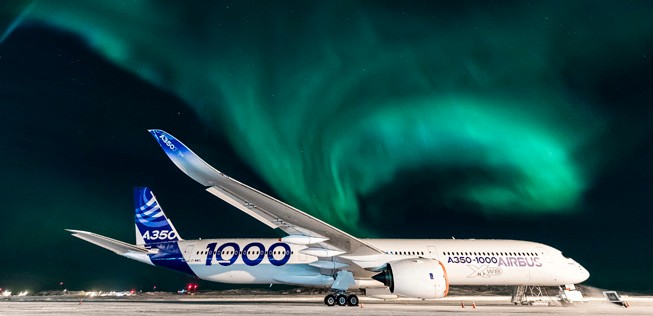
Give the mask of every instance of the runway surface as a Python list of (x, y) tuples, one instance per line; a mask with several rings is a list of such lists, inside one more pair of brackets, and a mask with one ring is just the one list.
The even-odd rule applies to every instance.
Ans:
[[(653, 308), (653, 297), (633, 297), (628, 299), (630, 307), (626, 308), (610, 303), (601, 298), (589, 298), (588, 302), (570, 306), (560, 306), (558, 301), (542, 302), (554, 304), (556, 306), (516, 306), (511, 304), (508, 297), (501, 296), (487, 297), (448, 297), (444, 299), (428, 301), (412, 300), (401, 300), (385, 301), (371, 298), (361, 297), (362, 307), (328, 307), (322, 304), (323, 296), (235, 296), (202, 298), (184, 297), (149, 298), (138, 296), (118, 299), (82, 299), (42, 297), (33, 297), (15, 298), (11, 300), (0, 300), (0, 315), (167, 315), (174, 314), (197, 315), (268, 315), (272, 314), (295, 315), (332, 315), (345, 313), (349, 315), (423, 315), (436, 313), (440, 315), (506, 315), (517, 314), (540, 315), (576, 315), (580, 314), (593, 315), (650, 315)], [(460, 307), (461, 300), (465, 303), (465, 308)], [(476, 308), (472, 308), (472, 299), (476, 304)]]

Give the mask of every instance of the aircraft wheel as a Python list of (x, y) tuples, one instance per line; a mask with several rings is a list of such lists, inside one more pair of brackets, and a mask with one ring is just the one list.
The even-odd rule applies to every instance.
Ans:
[(331, 294), (325, 296), (324, 301), (325, 305), (330, 306), (334, 306), (336, 302), (336, 298), (335, 295)]
[(346, 306), (347, 304), (347, 296), (343, 294), (338, 294), (336, 298), (337, 304), (340, 306)]
[(353, 294), (352, 294), (347, 297), (347, 304), (350, 306), (357, 306), (359, 304), (359, 300), (357, 296)]

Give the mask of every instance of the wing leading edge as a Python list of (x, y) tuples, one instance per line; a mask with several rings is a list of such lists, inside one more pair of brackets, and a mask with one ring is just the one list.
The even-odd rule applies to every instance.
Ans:
[(233, 179), (209, 165), (186, 146), (174, 137), (162, 130), (153, 129), (149, 131), (155, 138), (164, 151), (177, 167), (194, 180), (207, 187), (207, 191), (215, 195), (235, 207), (257, 219), (271, 228), (278, 228), (291, 235), (298, 235), (315, 238), (324, 238), (329, 240), (319, 244), (322, 247), (341, 251), (348, 255), (362, 256), (375, 255), (382, 253), (379, 249), (283, 202)]
[(73, 234), (71, 235), (101, 247), (112, 251), (120, 255), (124, 255), (128, 253), (141, 253), (146, 254), (151, 253), (155, 253), (157, 252), (143, 247), (133, 245), (101, 235), (85, 231), (65, 229)]

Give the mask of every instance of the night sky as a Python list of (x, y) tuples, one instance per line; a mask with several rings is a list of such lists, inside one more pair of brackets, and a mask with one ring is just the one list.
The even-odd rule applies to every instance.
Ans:
[[(420, 238), (504, 238), (536, 241), (551, 245), (585, 266), (592, 274), (587, 284), (603, 288), (653, 293), (651, 233), (653, 190), (653, 5), (650, 1), (462, 2), (439, 4), (434, 1), (272, 1), (159, 2), (105, 1), (10, 2), (0, 6), (0, 137), (4, 154), (0, 156), (1, 189), (0, 194), (0, 288), (40, 290), (57, 289), (62, 280), (68, 289), (177, 289), (191, 278), (130, 260), (69, 236), (65, 228), (87, 230), (129, 242), (134, 242), (132, 191), (134, 186), (150, 186), (183, 238), (277, 237), (269, 228), (207, 193), (170, 162), (146, 130), (157, 127), (172, 133), (219, 170), (360, 237)], [(219, 284), (201, 282), (203, 288), (221, 288)]]

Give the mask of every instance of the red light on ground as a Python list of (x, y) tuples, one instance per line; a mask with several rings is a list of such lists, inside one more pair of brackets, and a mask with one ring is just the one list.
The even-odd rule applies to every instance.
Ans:
[(198, 285), (196, 283), (194, 286), (194, 289), (197, 289)]
[(192, 284), (188, 284), (188, 289), (190, 290), (192, 288)]
[(130, 294), (135, 294), (135, 289), (132, 289), (130, 292)]

